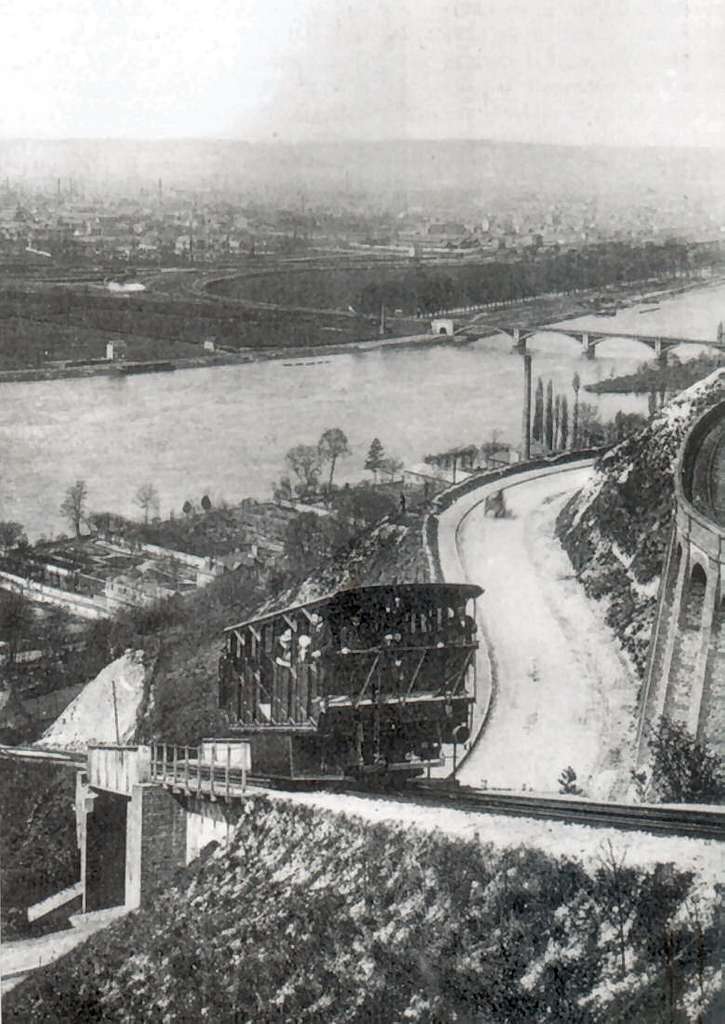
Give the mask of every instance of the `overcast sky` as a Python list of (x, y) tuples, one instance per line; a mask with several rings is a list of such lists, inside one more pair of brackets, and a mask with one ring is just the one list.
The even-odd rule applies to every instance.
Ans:
[(467, 137), (570, 143), (657, 144), (725, 146), (725, 0), (0, 0), (0, 137), (229, 137), (255, 139), (412, 138)]

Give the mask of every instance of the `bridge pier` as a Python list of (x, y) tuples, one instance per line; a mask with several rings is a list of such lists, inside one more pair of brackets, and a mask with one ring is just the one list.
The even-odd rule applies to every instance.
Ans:
[(663, 342), (661, 338), (656, 338), (654, 342), (654, 347), (655, 357), (657, 361), (661, 366), (665, 366), (667, 363), (667, 350), (669, 346), (666, 346)]
[(76, 825), (81, 864), (80, 890), (83, 913), (122, 905), (130, 911), (144, 905), (155, 891), (172, 880), (177, 870), (192, 861), (209, 842), (226, 842), (239, 815), (240, 801), (247, 798), (246, 775), (249, 765), (249, 744), (243, 741), (207, 741), (198, 748), (162, 748), (162, 752), (146, 746), (90, 746), (88, 753), (88, 768), (76, 774)]
[(527, 349), (526, 343), (527, 341), (527, 336), (522, 334), (520, 327), (514, 327), (511, 332), (513, 343), (513, 351), (518, 353), (524, 355)]
[(584, 357), (588, 359), (594, 359), (596, 354), (594, 341), (588, 332), (583, 332), (581, 335), (581, 341)]

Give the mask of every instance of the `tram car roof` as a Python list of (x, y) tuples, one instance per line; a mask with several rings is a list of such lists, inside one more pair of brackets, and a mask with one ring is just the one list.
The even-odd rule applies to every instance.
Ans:
[(325, 608), (335, 615), (350, 614), (353, 608), (357, 610), (366, 603), (375, 604), (383, 596), (406, 596), (415, 595), (421, 597), (427, 595), (436, 603), (443, 601), (453, 602), (478, 598), (485, 591), (478, 585), (466, 583), (408, 583), (406, 584), (379, 584), (336, 591), (311, 601), (283, 607), (224, 628), (225, 633), (248, 626), (268, 623), (284, 615), (305, 610), (309, 612)]

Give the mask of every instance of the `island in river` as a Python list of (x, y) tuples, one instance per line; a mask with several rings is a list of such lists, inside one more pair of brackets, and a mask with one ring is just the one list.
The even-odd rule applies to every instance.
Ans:
[(684, 390), (725, 364), (725, 353), (702, 353), (683, 363), (675, 356), (671, 356), (669, 362), (661, 364), (654, 362), (644, 363), (633, 372), (590, 383), (584, 386), (585, 391), (596, 394), (658, 394), (663, 392), (674, 393)]

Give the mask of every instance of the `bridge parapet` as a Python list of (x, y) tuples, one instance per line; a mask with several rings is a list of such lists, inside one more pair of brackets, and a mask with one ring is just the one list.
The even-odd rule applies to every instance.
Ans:
[(248, 741), (210, 739), (203, 741), (198, 748), (156, 744), (151, 748), (150, 765), (150, 780), (176, 792), (208, 797), (214, 800), (221, 798), (228, 800), (244, 796), (247, 786), (247, 776), (251, 768), (251, 747)]
[(147, 746), (126, 746), (106, 744), (98, 744), (88, 746), (88, 767), (87, 771), (88, 785), (92, 788), (128, 796), (132, 796), (133, 786), (150, 781), (151, 748)]

